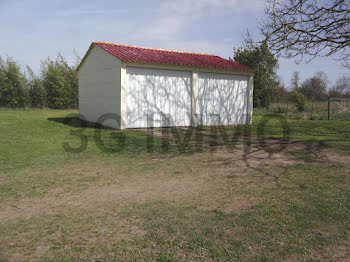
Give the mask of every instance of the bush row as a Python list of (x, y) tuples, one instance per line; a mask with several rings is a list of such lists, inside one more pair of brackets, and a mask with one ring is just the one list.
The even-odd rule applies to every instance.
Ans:
[(32, 69), (28, 65), (24, 68), (19, 65), (16, 61), (9, 57), (5, 60), (0, 57), (0, 107), (15, 108), (26, 108), (31, 107), (36, 108), (69, 109), (73, 109), (78, 107), (78, 79), (76, 70), (79, 60), (73, 66), (69, 65), (62, 55), (59, 54), (55, 60), (48, 59), (42, 62), (41, 69), (39, 76), (35, 75)]

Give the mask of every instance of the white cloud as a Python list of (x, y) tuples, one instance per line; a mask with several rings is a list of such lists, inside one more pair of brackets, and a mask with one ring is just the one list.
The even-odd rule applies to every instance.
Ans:
[(184, 30), (193, 22), (203, 18), (214, 17), (219, 17), (225, 15), (234, 15), (241, 12), (263, 9), (264, 1), (260, 0), (247, 0), (243, 1), (239, 0), (199, 0), (195, 1), (191, 0), (165, 0), (156, 12), (157, 15), (153, 21), (142, 28), (142, 32), (147, 33), (147, 37), (160, 40), (170, 39), (174, 37), (174, 35)]
[(70, 8), (68, 9), (62, 10), (57, 13), (59, 15), (67, 16), (78, 15), (87, 15), (91, 16), (92, 15), (106, 15), (117, 14), (126, 13), (129, 11), (126, 9), (100, 9), (102, 10), (96, 9), (76, 8)]
[(246, 1), (238, 0), (198, 0), (194, 1), (190, 0), (179, 0), (175, 1), (170, 0), (166, 0), (160, 7), (161, 12), (173, 13), (177, 15), (194, 17), (205, 15), (219, 15), (225, 12), (233, 12), (242, 11), (245, 9), (258, 9), (264, 6), (264, 1), (260, 0), (244, 0)]

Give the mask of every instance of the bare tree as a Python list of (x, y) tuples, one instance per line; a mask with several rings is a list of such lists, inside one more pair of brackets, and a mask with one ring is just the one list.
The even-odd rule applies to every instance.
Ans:
[(338, 79), (337, 80), (335, 86), (330, 90), (329, 91), (329, 96), (332, 97), (345, 97), (349, 98), (350, 96), (350, 77), (347, 76), (343, 76)]
[(300, 57), (299, 63), (303, 58), (309, 61), (318, 56), (331, 56), (342, 62), (343, 66), (350, 67), (350, 0), (267, 0), (267, 5), (265, 9), (267, 19), (261, 22), (260, 30), (267, 40), (270, 48), (274, 51), (281, 55), (289, 58)]
[(323, 72), (321, 71), (316, 73), (314, 73), (316, 74), (312, 77), (304, 81), (298, 91), (299, 91), (306, 97), (310, 100), (313, 101), (320, 101), (325, 99), (326, 97), (326, 93), (327, 87), (329, 83), (327, 75)]
[(293, 73), (290, 84), (291, 84), (291, 89), (294, 90), (298, 90), (300, 86), (300, 73), (297, 71), (293, 72)]

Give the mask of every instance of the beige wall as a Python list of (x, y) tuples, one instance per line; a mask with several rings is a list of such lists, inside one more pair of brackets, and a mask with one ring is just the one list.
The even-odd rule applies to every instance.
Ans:
[[(107, 113), (115, 114), (121, 116), (121, 62), (116, 58), (104, 50), (97, 46), (93, 46), (90, 50), (85, 60), (79, 69), (78, 75), (79, 79), (79, 111), (81, 118), (85, 117), (86, 121), (95, 122), (103, 115)], [(104, 122), (102, 125), (118, 129), (122, 126), (115, 120), (111, 119)]]

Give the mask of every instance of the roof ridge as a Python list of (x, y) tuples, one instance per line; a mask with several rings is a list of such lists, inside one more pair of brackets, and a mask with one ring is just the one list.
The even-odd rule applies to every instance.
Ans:
[(138, 46), (128, 45), (102, 41), (93, 41), (92, 43), (96, 44), (100, 43), (101, 44), (105, 44), (110, 45), (127, 47), (139, 49), (153, 50), (158, 51), (169, 52), (185, 54), (198, 55), (209, 56), (220, 57), (218, 56), (213, 54), (203, 53), (191, 52), (176, 50), (171, 49), (155, 48)]

